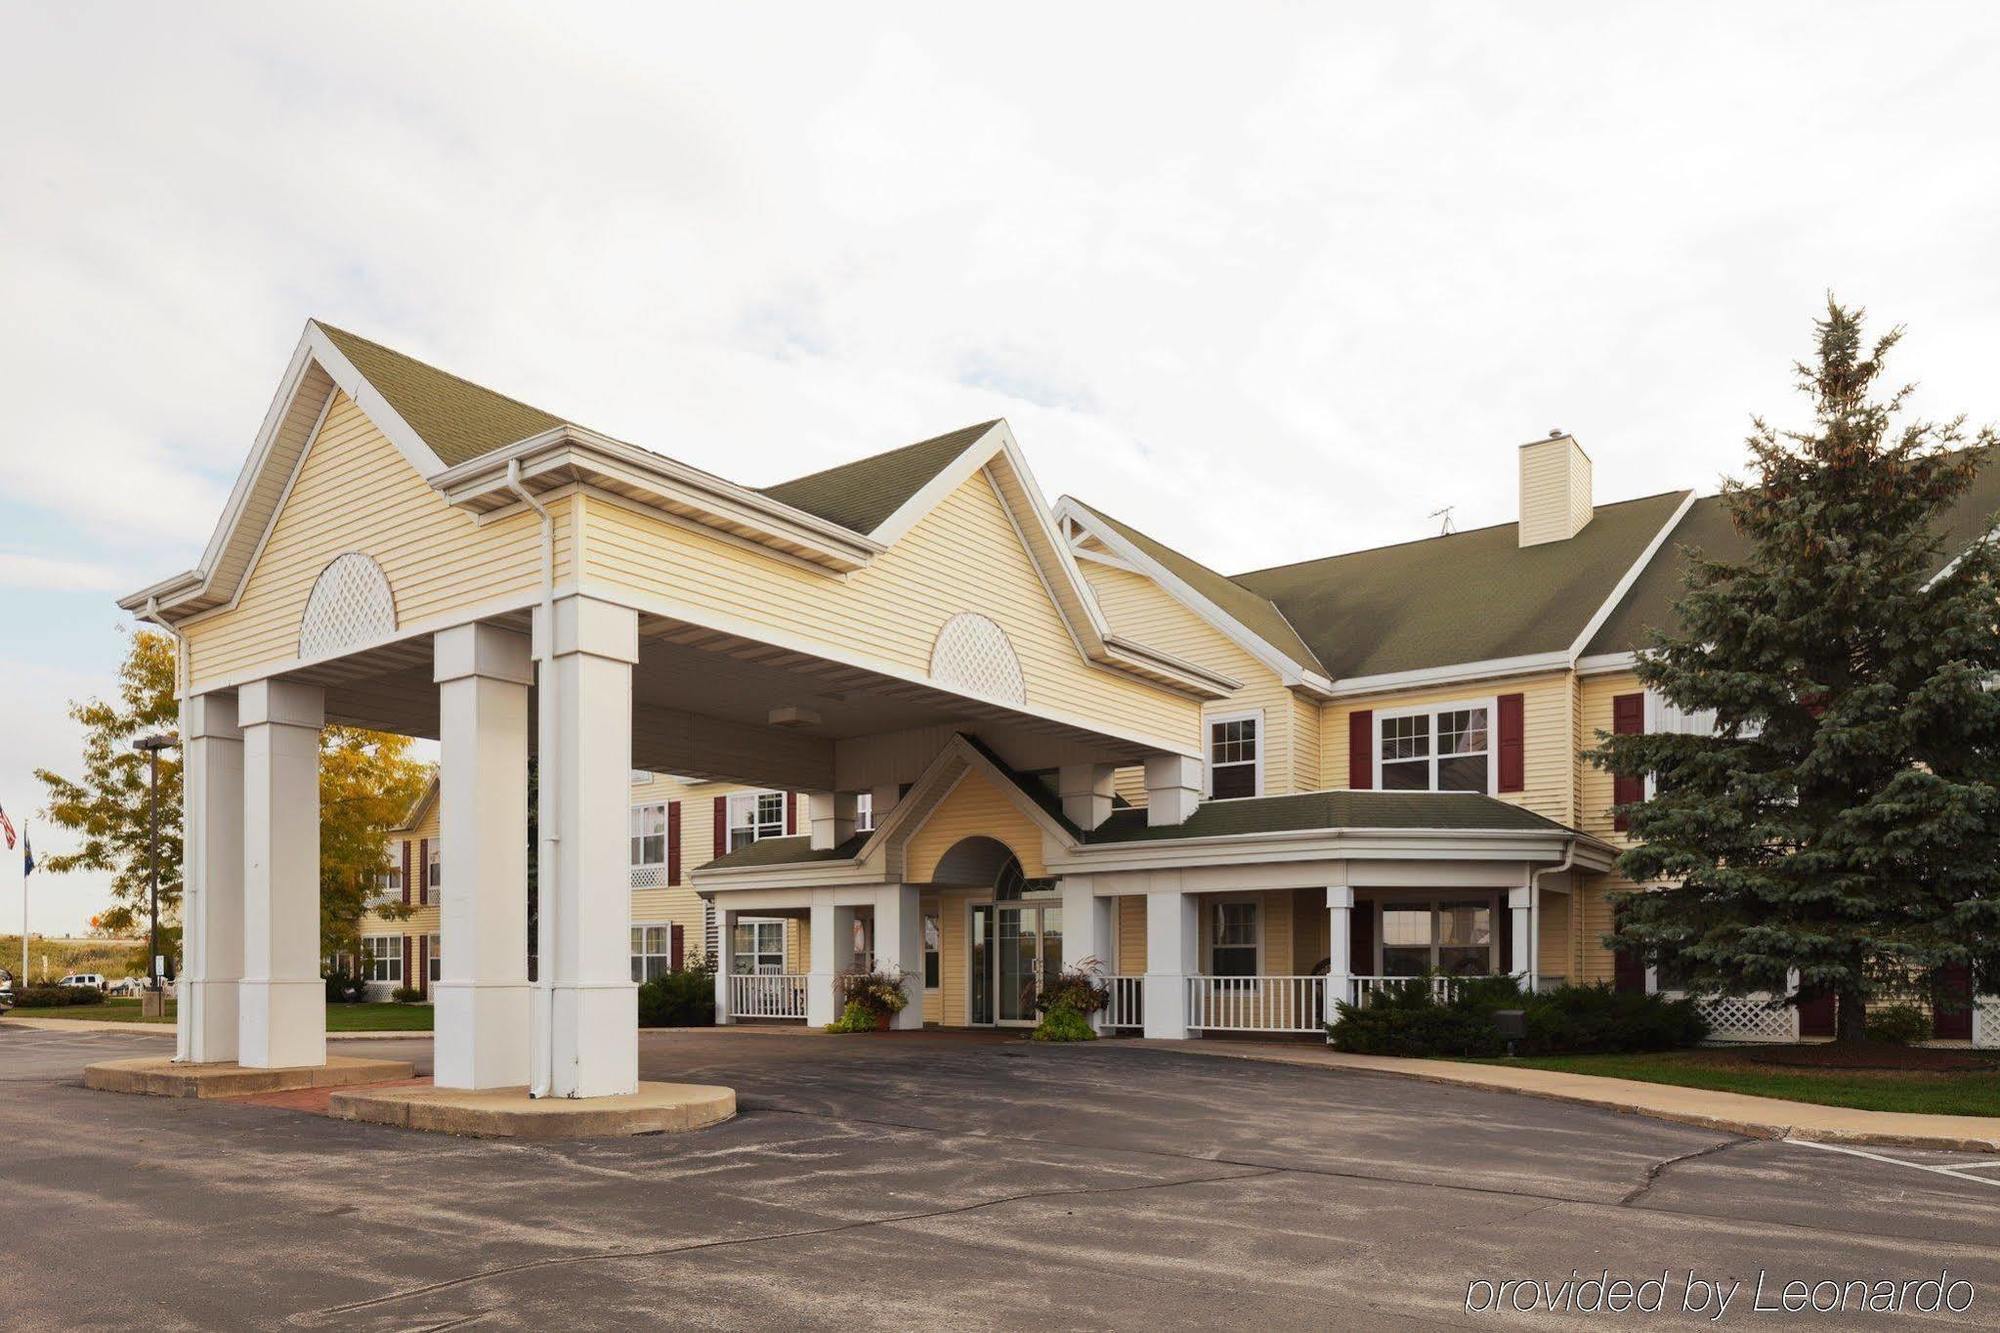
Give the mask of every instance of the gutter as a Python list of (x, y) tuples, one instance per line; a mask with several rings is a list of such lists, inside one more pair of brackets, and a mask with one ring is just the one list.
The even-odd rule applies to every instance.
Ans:
[[(550, 942), (558, 915), (554, 908), (555, 893), (541, 891), (552, 887), (559, 877), (561, 792), (560, 779), (560, 709), (544, 706), (539, 721), (549, 743), (538, 747), (538, 803), (544, 808), (538, 825), (541, 848), (537, 860), (538, 916), (537, 942), (537, 980), (532, 994), (530, 1097), (541, 1098), (550, 1095), (555, 1057), (552, 970), (555, 952)], [(555, 691), (553, 660), (554, 519), (552, 512), (521, 485), (519, 459), (509, 459), (504, 484), (539, 516), (542, 535), (543, 570), (541, 643), (536, 654), (538, 677), (551, 697)]]

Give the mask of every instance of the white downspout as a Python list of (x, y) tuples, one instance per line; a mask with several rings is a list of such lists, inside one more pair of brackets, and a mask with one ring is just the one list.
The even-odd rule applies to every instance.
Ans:
[(536, 1009), (531, 1026), (531, 1098), (545, 1097), (550, 1094), (555, 1056), (552, 968), (555, 952), (552, 941), (556, 920), (554, 884), (559, 877), (560, 763), (560, 711), (551, 704), (557, 689), (553, 663), (554, 519), (550, 510), (524, 488), (518, 459), (508, 460), (505, 485), (540, 517), (543, 554), (542, 631), (537, 659), (539, 680), (546, 683), (538, 716), (547, 744), (538, 746), (538, 803), (550, 817), (538, 817), (540, 849), (537, 860), (538, 917), (537, 944), (537, 980), (533, 998)]
[[(1541, 880), (1544, 875), (1568, 872), (1573, 868), (1576, 844), (1574, 838), (1566, 844), (1562, 861), (1555, 865), (1531, 871), (1530, 886), (1529, 969), (1531, 989), (1538, 989), (1540, 984), (1540, 963), (1539, 948), (1542, 893)], [(1573, 883), (1569, 892), (1576, 893), (1576, 887)]]
[[(184, 710), (191, 678), (185, 636), (159, 613), (157, 597), (149, 597), (143, 610), (135, 614), (135, 619), (164, 631), (175, 642), (175, 699)], [(205, 975), (207, 943), (200, 928), (189, 932), (186, 922), (200, 919), (201, 875), (189, 880), (184, 875), (180, 918), (183, 923), (182, 958), (176, 973), (176, 990), (180, 989), (180, 978), (187, 973), (192, 947), (199, 945)], [(181, 993), (176, 1029), (176, 1060), (192, 1059), (191, 1034), (199, 1017), (194, 1008), (201, 1001), (192, 999), (195, 992), (185, 991)], [(27, 888), (24, 879), (23, 888), (22, 954), (23, 960), (22, 987), (27, 984), (28, 931)], [(176, 731), (184, 731), (184, 723), (177, 721)]]

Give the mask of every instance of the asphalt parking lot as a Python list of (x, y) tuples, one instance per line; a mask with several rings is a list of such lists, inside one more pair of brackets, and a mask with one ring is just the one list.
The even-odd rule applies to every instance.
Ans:
[[(1006, 1327), (1778, 1326), (1817, 1317), (1752, 1310), (1758, 1272), (1774, 1305), (1787, 1281), (1913, 1283), (1948, 1270), (1967, 1309), (1843, 1320), (1863, 1325), (2000, 1327), (2000, 1159), (1888, 1150), (1862, 1155), (1752, 1139), (1503, 1094), (1104, 1043), (1057, 1049), (934, 1033), (845, 1038), (754, 1032), (645, 1033), (644, 1076), (733, 1084), (743, 1111), (734, 1122), (702, 1133), (550, 1146), (439, 1138), (256, 1105), (167, 1101), (87, 1091), (78, 1076), (86, 1062), (166, 1050), (163, 1036), (0, 1029), (0, 1193), (12, 1222), (0, 1251), (0, 1323), (9, 1328), (213, 1328)], [(1531, 1306), (1607, 1269), (1614, 1279), (1662, 1279), (1659, 1313), (1495, 1311), (1479, 1281), (1542, 1280)], [(1690, 1271), (1702, 1284), (1741, 1282), (1725, 1315), (1687, 1310)], [(428, 1041), (368, 1043), (367, 1052), (428, 1063)]]

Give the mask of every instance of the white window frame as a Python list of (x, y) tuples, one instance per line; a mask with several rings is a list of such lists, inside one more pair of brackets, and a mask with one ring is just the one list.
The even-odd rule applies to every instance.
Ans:
[(1429, 916), (1429, 969), (1436, 969), (1440, 948), (1440, 909), (1445, 903), (1481, 900), (1489, 909), (1488, 975), (1499, 975), (1503, 931), (1511, 930), (1511, 918), (1505, 894), (1488, 890), (1468, 889), (1456, 892), (1442, 888), (1411, 896), (1379, 899), (1372, 907), (1373, 958), (1370, 963), (1373, 975), (1382, 977), (1386, 947), (1384, 914), (1387, 910), (1423, 907)]
[(1386, 790), (1383, 779), (1384, 750), (1384, 723), (1391, 719), (1427, 715), (1431, 716), (1429, 765), (1431, 785), (1426, 789), (1397, 789), (1425, 791), (1442, 795), (1437, 786), (1438, 744), (1437, 714), (1473, 709), (1484, 709), (1487, 714), (1487, 780), (1483, 795), (1497, 795), (1498, 765), (1498, 695), (1374, 710), (1372, 747), (1373, 789)]
[[(749, 830), (752, 842), (785, 835), (789, 798), (786, 792), (769, 789), (732, 793), (727, 798), (727, 825), (725, 831), (729, 844), (723, 852), (737, 850), (736, 835), (740, 830)], [(779, 815), (774, 826), (766, 825), (757, 818), (761, 800), (774, 795), (779, 799)], [(749, 812), (746, 819), (741, 814), (742, 810)]]
[[(631, 857), (633, 871), (649, 871), (654, 867), (666, 867), (666, 801), (635, 801), (626, 813), (626, 856)], [(639, 817), (656, 810), (660, 816), (660, 831), (656, 833), (643, 833)], [(646, 860), (646, 842), (660, 838), (660, 855), (653, 861)], [(639, 843), (634, 854), (634, 843)]]
[(441, 980), (441, 934), (431, 933), (424, 936), (425, 975), (428, 982), (434, 985)]
[[(403, 986), (403, 944), (401, 935), (370, 935), (361, 937), (361, 961), (364, 980), (372, 983)], [(381, 971), (393, 975), (377, 975), (378, 966)]]
[(420, 904), (427, 905), (441, 902), (442, 876), (442, 862), (440, 840), (433, 839), (429, 847), (427, 863), (423, 869)]
[[(630, 930), (637, 935), (638, 949), (630, 954), (633, 970), (637, 973), (635, 980), (642, 983), (647, 979), (645, 963), (647, 959), (658, 958), (662, 960), (661, 974), (672, 971), (672, 924), (665, 921), (632, 921)], [(657, 953), (648, 947), (647, 931), (657, 930), (661, 932), (660, 949)]]
[[(1217, 945), (1220, 910), (1226, 905), (1251, 905), (1254, 910), (1255, 976), (1265, 976), (1265, 947), (1267, 915), (1262, 897), (1257, 894), (1232, 894), (1205, 898), (1200, 926), (1200, 956), (1205, 975), (1219, 975), (1215, 970), (1214, 951)], [(1245, 946), (1229, 945), (1234, 948)]]
[[(1264, 760), (1268, 739), (1264, 710), (1254, 709), (1207, 715), (1203, 718), (1203, 745), (1204, 797), (1210, 799), (1248, 799), (1263, 796), (1265, 788), (1265, 765)], [(1215, 728), (1221, 724), (1250, 720), (1256, 724), (1256, 735), (1252, 794), (1247, 798), (1215, 798), (1213, 793), (1214, 785), (1214, 762)]]
[(872, 798), (872, 792), (861, 792), (856, 794), (855, 803), (855, 829), (857, 833), (872, 832), (875, 827)]
[(778, 965), (775, 973), (762, 970), (754, 963), (745, 969), (739, 965), (752, 958), (768, 958), (771, 950), (739, 950), (733, 936), (731, 942), (731, 962), (738, 975), (781, 975), (787, 972), (789, 963), (786, 924), (785, 918), (739, 917), (732, 924), (732, 928), (749, 927), (759, 931), (769, 927), (776, 927)]

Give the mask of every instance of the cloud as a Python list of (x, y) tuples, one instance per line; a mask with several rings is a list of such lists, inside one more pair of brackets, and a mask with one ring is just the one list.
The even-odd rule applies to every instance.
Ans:
[(0, 551), (0, 588), (13, 588), (73, 592), (96, 591), (107, 592), (124, 590), (124, 581), (112, 567), (100, 563), (43, 556), (29, 553)]

